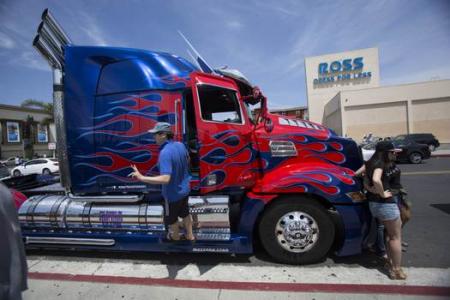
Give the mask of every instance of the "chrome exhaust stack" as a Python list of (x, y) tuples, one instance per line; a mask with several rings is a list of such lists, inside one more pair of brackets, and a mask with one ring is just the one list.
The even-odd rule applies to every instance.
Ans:
[(43, 13), (42, 14), (42, 21), (49, 27), (51, 32), (52, 32), (59, 43), (60, 44), (64, 46), (72, 44), (72, 42), (68, 36), (66, 35), (61, 26), (57, 23), (56, 19), (52, 16), (48, 9), (45, 9)]
[(53, 55), (56, 56), (61, 65), (64, 66), (64, 55), (63, 48), (64, 50), (64, 45), (60, 44), (59, 43), (53, 36), (53, 35), (48, 29), (44, 22), (41, 22), (38, 27), (38, 35), (47, 46)]
[(41, 54), (43, 58), (47, 60), (52, 69), (57, 69), (62, 70), (62, 66), (59, 61), (57, 57), (56, 57), (45, 43), (44, 43), (39, 35), (36, 35), (36, 36), (33, 41), (33, 47)]
[(53, 77), (53, 93), (54, 115), (54, 119), (56, 130), (56, 137), (57, 149), (61, 178), (61, 184), (68, 193), (71, 187), (71, 182), (68, 162), (66, 128), (64, 117), (64, 88), (63, 84), (65, 60), (64, 51), (66, 46), (71, 45), (71, 41), (51, 14), (48, 9), (45, 9), (42, 15), (42, 21), (38, 27), (37, 34), (33, 41), (33, 46), (47, 61), (52, 69)]

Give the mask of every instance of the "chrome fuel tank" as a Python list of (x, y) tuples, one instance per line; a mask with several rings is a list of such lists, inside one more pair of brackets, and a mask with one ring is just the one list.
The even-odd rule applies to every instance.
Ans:
[[(29, 198), (19, 209), (19, 220), (23, 228), (32, 229), (55, 229), (78, 230), (103, 230), (114, 231), (118, 230), (135, 231), (165, 231), (163, 204), (142, 201), (134, 203), (106, 203), (104, 195), (100, 204), (96, 203), (90, 196), (89, 202), (83, 201), (81, 197), (74, 199), (69, 196), (55, 195), (40, 195)], [(190, 211), (193, 218), (194, 232), (206, 239), (229, 239), (230, 227), (228, 201), (228, 196), (204, 196), (202, 197), (189, 197), (189, 204)]]
[(147, 203), (121, 204), (111, 204), (77, 201), (72, 200), (69, 196), (51, 195), (40, 195), (29, 198), (19, 209), (19, 220), (22, 226), (36, 228), (89, 229), (146, 230), (164, 230), (163, 218), (164, 212), (162, 205), (150, 205)]

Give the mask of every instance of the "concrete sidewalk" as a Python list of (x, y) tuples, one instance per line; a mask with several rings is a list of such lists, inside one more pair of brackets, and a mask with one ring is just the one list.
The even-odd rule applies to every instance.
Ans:
[(450, 149), (446, 150), (447, 149), (439, 149), (437, 150), (436, 150), (432, 152), (431, 153), (431, 157), (450, 157)]
[(24, 300), (39, 299), (60, 299), (68, 300), (77, 299), (83, 300), (94, 299), (106, 299), (110, 300), (121, 299), (134, 299), (195, 300), (209, 299), (226, 300), (230, 300), (243, 299), (247, 300), (292, 299), (367, 299), (448, 299), (448, 295), (421, 295), (397, 293), (384, 293), (376, 292), (368, 293), (358, 291), (356, 292), (324, 292), (319, 290), (315, 291), (281, 291), (259, 290), (244, 290), (222, 289), (180, 288), (176, 287), (122, 284), (114, 284), (90, 282), (54, 281), (32, 280), (29, 289), (24, 296)]
[(431, 156), (434, 157), (450, 157), (450, 144), (446, 144), (448, 143), (444, 144), (441, 144), (435, 151), (431, 152)]
[(428, 268), (404, 268), (409, 275), (406, 281), (393, 281), (388, 278), (382, 269), (372, 269), (359, 266), (313, 267), (289, 266), (246, 266), (230, 264), (206, 265), (197, 265), (192, 263), (184, 265), (158, 264), (145, 264), (129, 262), (90, 262), (58, 260), (37, 260), (28, 260), (30, 273), (29, 288), (24, 295), (24, 299), (182, 299), (234, 299), (238, 298), (255, 299), (297, 299), (302, 298), (314, 299), (390, 299), (394, 298), (431, 299), (450, 296), (450, 269)]

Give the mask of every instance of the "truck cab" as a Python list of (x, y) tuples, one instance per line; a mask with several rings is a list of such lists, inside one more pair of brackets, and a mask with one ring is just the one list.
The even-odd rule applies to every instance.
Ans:
[[(167, 53), (125, 48), (77, 46), (51, 37), (64, 36), (51, 15), (46, 11), (34, 45), (48, 61), (54, 71), (54, 95), (60, 169), (65, 192), (61, 194), (45, 193), (31, 197), (18, 209), (26, 244), (34, 247), (83, 248), (120, 250), (252, 253), (255, 240), (260, 240), (265, 250), (277, 261), (298, 264), (320, 261), (332, 250), (343, 256), (360, 252), (367, 217), (359, 184), (353, 179), (354, 172), (362, 163), (355, 141), (338, 136), (323, 125), (268, 113), (266, 97), (246, 79), (226, 70), (207, 72), (178, 56)], [(165, 241), (166, 228), (163, 222), (164, 206), (159, 186), (147, 185), (128, 177), (133, 163), (143, 174), (154, 175), (159, 173), (157, 161), (159, 148), (149, 130), (157, 122), (169, 122), (173, 127), (174, 139), (185, 144), (191, 157), (192, 190), (189, 200), (190, 210), (194, 220), (195, 245)], [(260, 114), (254, 117), (249, 107), (260, 104)], [(56, 31), (51, 35), (46, 35), (42, 28)]]

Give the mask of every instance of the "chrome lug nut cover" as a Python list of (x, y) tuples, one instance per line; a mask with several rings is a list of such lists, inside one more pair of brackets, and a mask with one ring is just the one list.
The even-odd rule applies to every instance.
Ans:
[(276, 238), (281, 247), (290, 252), (298, 253), (310, 250), (316, 243), (319, 237), (319, 230), (318, 225), (314, 218), (306, 213), (298, 211), (294, 211), (286, 214), (281, 217), (276, 224), (275, 231)]

